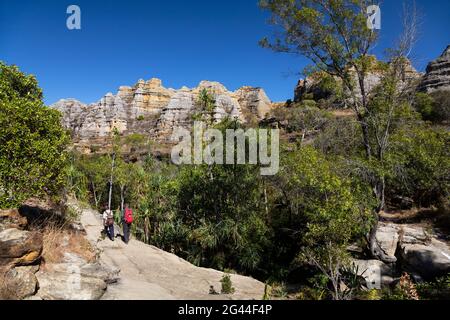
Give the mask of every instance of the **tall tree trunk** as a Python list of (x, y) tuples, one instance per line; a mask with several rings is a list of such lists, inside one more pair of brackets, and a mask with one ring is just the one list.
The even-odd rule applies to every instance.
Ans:
[(111, 174), (110, 181), (109, 196), (108, 205), (108, 209), (111, 210), (112, 197), (113, 185), (113, 177), (115, 161), (115, 153), (113, 153), (112, 158)]
[(96, 208), (98, 208), (98, 201), (97, 194), (96, 190), (95, 185), (92, 181), (91, 184), (91, 185), (93, 192), (94, 200)]
[(370, 143), (370, 138), (369, 127), (366, 121), (365, 117), (361, 116), (363, 115), (358, 114), (358, 120), (360, 123), (361, 129), (362, 131), (364, 148), (366, 153), (366, 157), (369, 161), (371, 159), (372, 155), (372, 151)]
[(121, 211), (125, 210), (124, 209), (124, 198), (125, 186), (120, 186), (120, 190), (121, 204)]

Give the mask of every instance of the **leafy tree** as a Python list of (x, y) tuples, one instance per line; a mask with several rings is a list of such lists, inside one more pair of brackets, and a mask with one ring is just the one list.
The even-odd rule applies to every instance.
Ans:
[(284, 123), (288, 132), (301, 132), (301, 138), (300, 145), (304, 142), (305, 138), (323, 128), (331, 116), (327, 112), (313, 106), (304, 105), (303, 102), (288, 108), (280, 108), (274, 111), (274, 114), (280, 123)]
[(432, 120), (433, 118), (433, 106), (434, 102), (433, 98), (429, 95), (425, 93), (420, 92), (418, 93), (417, 93), (415, 98), (414, 105), (417, 111), (421, 114), (423, 119), (426, 120)]
[(448, 92), (444, 91), (436, 91), (430, 94), (422, 92), (417, 93), (415, 98), (414, 105), (416, 109), (422, 116), (423, 120), (430, 121), (436, 123), (442, 123), (450, 120), (450, 100)]
[(80, 171), (87, 177), (87, 184), (86, 188), (90, 190), (93, 198), (95, 207), (100, 208), (103, 198), (105, 197), (106, 191), (105, 189), (108, 184), (110, 169), (110, 159), (106, 156), (95, 156), (82, 156), (77, 159), (77, 163)]
[(127, 189), (131, 189), (137, 181), (136, 182), (138, 166), (133, 163), (127, 163), (120, 157), (116, 158), (115, 177), (116, 183), (119, 187), (120, 193), (120, 207), (123, 211), (125, 202), (126, 194)]
[(61, 116), (59, 112), (45, 107), (42, 100), (43, 95), (34, 76), (23, 74), (17, 67), (6, 65), (0, 61), (0, 207), (12, 207), (20, 205), (23, 201), (32, 196), (51, 195), (59, 194), (67, 180), (65, 174), (67, 155), (65, 151), (68, 140), (68, 136), (60, 123)]
[(216, 106), (216, 102), (213, 93), (209, 92), (208, 89), (204, 88), (199, 92), (196, 103), (197, 105), (200, 109), (200, 113), (195, 115), (194, 116), (194, 120), (208, 120), (209, 124), (212, 125), (215, 121), (214, 117), (214, 113)]
[[(261, 45), (276, 51), (301, 55), (307, 57), (315, 64), (315, 68), (336, 78), (342, 83), (344, 101), (354, 112), (361, 129), (362, 145), (365, 152), (365, 160), (379, 167), (383, 166), (385, 151), (388, 146), (397, 106), (403, 106), (408, 97), (409, 84), (399, 85), (401, 80), (405, 80), (406, 59), (415, 40), (417, 19), (415, 15), (405, 16), (404, 25), (405, 32), (399, 39), (397, 49), (389, 51), (390, 66), (383, 71), (380, 87), (387, 91), (380, 90), (373, 95), (367, 80), (370, 72), (380, 71), (380, 66), (369, 52), (377, 40), (377, 33), (367, 27), (366, 8), (377, 1), (361, 0), (261, 0), (260, 5), (271, 13), (271, 23), (277, 27), (278, 35), (271, 40), (266, 38), (261, 41)], [(385, 177), (382, 171), (370, 170), (364, 174), (369, 177), (368, 181), (372, 186), (378, 201), (373, 213), (377, 221), (379, 212), (385, 207)], [(375, 238), (377, 224), (374, 224), (369, 237), (369, 246), (373, 256), (388, 263), (395, 262), (394, 258), (386, 256)]]
[(433, 205), (439, 206), (443, 205), (447, 202), (450, 195), (450, 154), (449, 156), (450, 134), (446, 131), (418, 125), (412, 127), (404, 127), (392, 136), (391, 143), (387, 156), (387, 161), (390, 168), (390, 173), (388, 177), (387, 184), (390, 193), (406, 197), (412, 198), (418, 206), (427, 207)]
[(353, 241), (364, 236), (370, 228), (370, 209), (365, 206), (357, 196), (359, 191), (352, 188), (351, 180), (340, 177), (336, 174), (333, 166), (316, 150), (309, 146), (306, 146), (285, 158), (280, 175), (275, 181), (282, 199), (288, 205), (291, 223), (284, 226), (289, 226), (291, 236), (298, 244), (298, 261), (311, 264), (320, 270), (331, 283), (333, 299), (341, 299), (346, 295), (341, 289), (341, 283), (345, 280), (343, 272), (350, 262), (347, 246)]
[(75, 153), (71, 153), (73, 154), (69, 154), (69, 164), (67, 167), (67, 183), (66, 187), (68, 193), (72, 194), (75, 198), (80, 200), (87, 201), (88, 199), (89, 193), (87, 177), (83, 171), (79, 166), (81, 162), (80, 163), (79, 156)]

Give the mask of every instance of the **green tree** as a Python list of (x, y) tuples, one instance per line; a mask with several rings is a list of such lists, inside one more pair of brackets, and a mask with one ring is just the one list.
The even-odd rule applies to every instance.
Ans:
[(65, 168), (67, 161), (66, 147), (68, 140), (68, 136), (60, 124), (61, 116), (59, 112), (45, 107), (42, 100), (43, 95), (34, 76), (23, 74), (17, 67), (6, 65), (0, 61), (0, 207), (12, 207), (20, 205), (23, 201), (32, 196), (51, 195), (58, 195), (67, 181)]
[(332, 295), (334, 299), (343, 299), (346, 293), (341, 290), (341, 282), (345, 283), (342, 270), (349, 267), (350, 257), (347, 248), (351, 242), (363, 237), (370, 228), (370, 208), (362, 203), (357, 195), (361, 192), (353, 187), (350, 179), (339, 177), (335, 172), (334, 166), (319, 152), (310, 146), (307, 146), (285, 157), (280, 176), (275, 179), (275, 183), (278, 187), (278, 193), (283, 201), (289, 207), (290, 223), (283, 226), (289, 230), (291, 238), (298, 244), (298, 262), (305, 262), (314, 266), (329, 280), (332, 286)]
[[(385, 153), (394, 124), (394, 118), (397, 106), (403, 106), (408, 97), (407, 89), (413, 85), (407, 83), (399, 86), (401, 80), (406, 82), (405, 71), (408, 56), (415, 41), (417, 18), (414, 14), (405, 13), (404, 34), (400, 36), (397, 48), (389, 51), (390, 68), (381, 68), (369, 51), (376, 43), (378, 34), (368, 28), (366, 12), (368, 6), (378, 2), (367, 0), (261, 0), (260, 5), (271, 13), (271, 23), (277, 27), (277, 36), (270, 40), (266, 38), (261, 41), (261, 45), (279, 52), (291, 53), (308, 57), (314, 64), (316, 69), (338, 79), (342, 84), (343, 98), (347, 106), (351, 107), (355, 114), (361, 130), (362, 143), (365, 153), (365, 162), (375, 163), (375, 167), (382, 167)], [(385, 178), (383, 170), (368, 170), (364, 174), (371, 185), (378, 201), (373, 213), (377, 222), (380, 211), (385, 207)], [(388, 263), (394, 262), (395, 258), (387, 256), (380, 247), (375, 237), (377, 225), (375, 222), (368, 238), (370, 250), (373, 256)], [(374, 95), (369, 85), (368, 76), (373, 71), (383, 71), (380, 87), (386, 89), (389, 94), (382, 90)]]
[(201, 118), (198, 120), (207, 120), (210, 125), (212, 125), (215, 121), (214, 117), (214, 113), (216, 106), (216, 102), (213, 94), (210, 92), (205, 88), (204, 88), (199, 92), (196, 103), (197, 105), (200, 109), (200, 115), (194, 115), (194, 118)]
[(100, 156), (95, 155), (91, 156), (81, 156), (77, 158), (77, 165), (79, 169), (87, 178), (87, 187), (91, 192), (95, 207), (99, 209), (103, 198), (105, 194), (105, 188), (108, 184), (110, 170), (110, 161), (109, 157), (105, 156)]

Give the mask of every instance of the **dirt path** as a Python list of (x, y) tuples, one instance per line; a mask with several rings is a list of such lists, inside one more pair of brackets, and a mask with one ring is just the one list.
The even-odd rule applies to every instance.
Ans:
[[(220, 291), (221, 286), (220, 281), (224, 273), (211, 269), (199, 268), (176, 256), (154, 247), (132, 239), (127, 246), (118, 238), (113, 242), (107, 239), (102, 241), (100, 237), (103, 228), (100, 214), (96, 211), (91, 209), (82, 209), (81, 222), (86, 230), (88, 240), (101, 251), (100, 258), (101, 262), (113, 267), (120, 269), (120, 279), (118, 283), (110, 285), (102, 299), (109, 300), (156, 300), (163, 299), (167, 300), (174, 299), (200, 300), (213, 299), (262, 299), (264, 292), (264, 284), (251, 278), (232, 274), (231, 279), (236, 292), (232, 295), (209, 295), (210, 286), (214, 286), (216, 291)], [(116, 233), (121, 231), (116, 225)]]

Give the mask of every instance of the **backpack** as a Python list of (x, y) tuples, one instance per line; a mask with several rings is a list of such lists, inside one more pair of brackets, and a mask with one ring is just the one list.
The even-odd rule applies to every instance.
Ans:
[(107, 227), (108, 226), (114, 225), (114, 218), (107, 218), (106, 225), (107, 223)]
[(106, 225), (109, 226), (114, 225), (114, 216), (112, 211), (111, 211), (107, 212), (107, 214)]
[(125, 223), (130, 224), (133, 222), (133, 213), (131, 209), (130, 208), (126, 208), (128, 209), (125, 209), (124, 219)]

